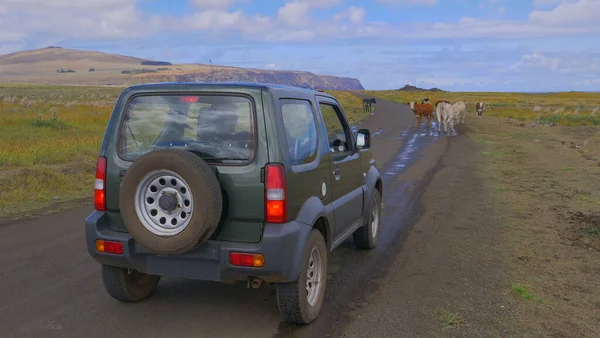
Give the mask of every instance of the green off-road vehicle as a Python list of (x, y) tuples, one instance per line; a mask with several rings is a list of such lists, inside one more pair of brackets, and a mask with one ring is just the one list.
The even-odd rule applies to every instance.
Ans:
[(118, 300), (128, 302), (140, 301), (152, 294), (162, 276), (224, 282), (245, 281), (257, 289), (263, 282), (277, 284), (277, 302), (282, 315), (288, 322), (306, 324), (315, 319), (321, 310), (326, 288), (328, 254), (351, 235), (358, 248), (369, 249), (377, 245), (382, 196), (382, 180), (371, 154), (369, 129), (362, 129), (354, 134), (336, 98), (321, 92), (285, 86), (241, 83), (163, 83), (132, 86), (124, 90), (116, 103), (105, 133), (97, 163), (95, 185), (95, 211), (86, 218), (86, 238), (88, 251), (101, 266), (102, 280), (109, 295)]

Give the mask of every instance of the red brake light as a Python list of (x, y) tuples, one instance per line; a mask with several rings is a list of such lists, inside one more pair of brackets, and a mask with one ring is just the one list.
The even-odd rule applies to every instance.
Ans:
[(99, 157), (97, 161), (96, 169), (96, 173), (94, 187), (94, 199), (95, 209), (99, 211), (106, 211), (106, 168), (107, 162), (105, 157)]
[(265, 222), (270, 223), (283, 223), (287, 222), (288, 215), (287, 212), (287, 197), (286, 184), (285, 169), (283, 165), (278, 163), (276, 164), (268, 164), (265, 168)]
[(181, 96), (181, 101), (184, 102), (191, 103), (195, 103), (199, 101), (199, 97), (197, 96), (183, 96), (182, 98)]

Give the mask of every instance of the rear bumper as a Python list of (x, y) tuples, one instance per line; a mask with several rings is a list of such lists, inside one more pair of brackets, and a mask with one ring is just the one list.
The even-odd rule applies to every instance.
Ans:
[[(260, 278), (267, 282), (289, 282), (297, 279), (302, 255), (302, 250), (307, 240), (311, 230), (311, 226), (294, 221), (286, 224), (266, 224), (261, 242), (257, 243), (246, 243), (215, 241), (207, 241), (189, 253), (178, 255), (158, 255), (145, 248), (127, 233), (113, 231), (109, 227), (108, 218), (104, 212), (95, 211), (87, 217), (85, 222), (86, 242), (89, 254), (98, 262), (103, 264), (135, 269), (142, 272), (170, 277), (176, 277), (212, 281), (221, 281), (225, 282), (248, 279), (250, 277)], [(264, 267), (260, 268), (234, 266), (229, 263), (229, 252), (260, 253), (265, 257)], [(112, 241), (120, 241), (123, 245), (123, 254), (118, 255), (98, 252), (95, 243), (97, 239)]]

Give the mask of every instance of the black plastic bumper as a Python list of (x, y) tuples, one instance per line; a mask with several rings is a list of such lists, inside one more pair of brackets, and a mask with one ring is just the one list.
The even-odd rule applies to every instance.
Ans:
[[(246, 243), (215, 241), (208, 241), (188, 253), (177, 255), (158, 255), (145, 248), (132, 238), (130, 234), (111, 230), (105, 212), (94, 211), (85, 221), (86, 231), (86, 240), (88, 251), (96, 261), (103, 264), (135, 269), (142, 272), (164, 276), (185, 278), (210, 281), (227, 281), (245, 280), (250, 277), (260, 278), (267, 282), (290, 282), (297, 279), (302, 255), (302, 251), (311, 230), (311, 226), (297, 222), (292, 222), (284, 224), (266, 224), (264, 230), (262, 239), (260, 243)], [(229, 263), (229, 252), (254, 253), (262, 253), (265, 259), (264, 267), (260, 268), (233, 266)], [(97, 239), (111, 241), (117, 241), (123, 243), (123, 255), (97, 252), (95, 243)]]

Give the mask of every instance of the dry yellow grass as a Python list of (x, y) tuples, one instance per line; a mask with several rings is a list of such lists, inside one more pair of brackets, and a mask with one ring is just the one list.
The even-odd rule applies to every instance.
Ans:
[[(17, 215), (26, 210), (43, 208), (55, 202), (91, 197), (94, 165), (106, 124), (122, 87), (63, 86), (45, 85), (0, 85), (0, 212), (0, 216)], [(588, 123), (585, 119), (569, 121), (566, 117), (589, 116), (588, 110), (600, 105), (600, 94), (563, 93), (550, 95), (534, 95), (491, 93), (406, 93), (394, 91), (369, 91), (367, 94), (398, 102), (420, 99), (426, 96), (433, 101), (437, 99), (464, 100), (472, 113), (476, 100), (482, 100), (488, 104), (485, 116), (511, 116), (515, 118), (536, 119), (538, 112), (532, 112), (531, 106), (573, 109), (579, 104), (581, 108), (578, 114), (560, 114), (560, 123)], [(362, 109), (362, 100), (350, 92), (340, 91), (327, 91), (338, 99), (352, 125), (370, 115)]]
[(106, 88), (59, 86), (0, 86), (0, 194), (0, 216), (14, 216), (33, 209), (40, 209), (59, 201), (71, 201), (91, 196), (95, 162), (105, 127), (120, 89)]
[(350, 123), (354, 124), (366, 118), (370, 115), (370, 112), (364, 112), (362, 101), (363, 100), (350, 92), (344, 91), (328, 90), (327, 93), (334, 96), (338, 101), (347, 116)]
[[(170, 82), (211, 81), (221, 82), (228, 81), (257, 82), (282, 82), (302, 87), (308, 85), (323, 88), (359, 88), (360, 83), (355, 79), (341, 78), (334, 76), (313, 74), (308, 72), (256, 69), (217, 65), (201, 64), (142, 65), (143, 59), (121, 55), (82, 50), (75, 50), (63, 48), (44, 48), (42, 49), (24, 51), (0, 56), (0, 79), (2, 83), (45, 84), (64, 85), (68, 84), (87, 85), (114, 85), (121, 86), (145, 83)], [(57, 73), (60, 69), (73, 71), (65, 73)]]
[(446, 100), (453, 103), (459, 101), (465, 102), (469, 116), (476, 116), (475, 106), (478, 101), (485, 102), (484, 116), (507, 117), (523, 120), (535, 120), (546, 124), (581, 125), (600, 125), (600, 93), (567, 92), (544, 94), (504, 93), (483, 92), (479, 93), (463, 92), (407, 92), (391, 90), (389, 91), (363, 91), (367, 94), (400, 103), (405, 103), (409, 101), (416, 101), (420, 103), (423, 98), (428, 97), (432, 103), (438, 100)]
[[(118, 87), (66, 86), (42, 85), (0, 85), (0, 217), (16, 216), (30, 210), (45, 208), (57, 202), (77, 200), (84, 198), (91, 198), (94, 174), (95, 162), (106, 125), (114, 104), (123, 88)], [(366, 116), (362, 111), (362, 100), (349, 93), (338, 91), (332, 93), (339, 99), (353, 124)]]

